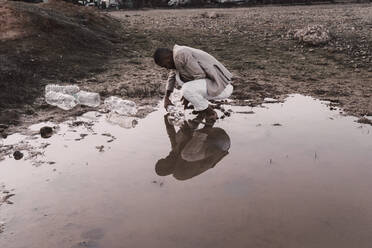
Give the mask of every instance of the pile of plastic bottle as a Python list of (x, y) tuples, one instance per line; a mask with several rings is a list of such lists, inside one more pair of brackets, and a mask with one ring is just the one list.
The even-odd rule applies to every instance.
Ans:
[(50, 84), (45, 87), (45, 98), (47, 103), (51, 105), (56, 106), (64, 110), (69, 110), (73, 108), (79, 104), (88, 106), (93, 107), (98, 107), (100, 104), (100, 95), (97, 93), (89, 92), (80, 90), (78, 86), (74, 85), (70, 85), (64, 86)]

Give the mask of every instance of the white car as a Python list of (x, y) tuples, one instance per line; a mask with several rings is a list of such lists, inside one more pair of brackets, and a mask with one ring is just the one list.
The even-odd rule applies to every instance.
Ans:
[(190, 3), (190, 0), (171, 0), (168, 2), (168, 6), (173, 6), (171, 7), (180, 6), (184, 6)]
[(250, 1), (248, 0), (213, 0), (211, 1), (216, 3), (229, 5), (230, 4), (237, 4), (246, 3)]
[(118, 0), (102, 0), (98, 2), (98, 6), (101, 8), (114, 8), (119, 9), (119, 4)]

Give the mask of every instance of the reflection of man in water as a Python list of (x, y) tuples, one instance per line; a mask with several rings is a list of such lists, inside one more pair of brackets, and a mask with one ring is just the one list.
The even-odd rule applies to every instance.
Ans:
[(159, 160), (156, 164), (155, 171), (160, 176), (164, 176), (172, 174), (177, 180), (186, 180), (198, 175), (213, 167), (227, 155), (231, 144), (230, 139), (226, 132), (223, 129), (209, 126), (196, 130), (199, 124), (192, 122), (192, 124), (185, 122), (178, 132), (176, 132), (175, 127), (169, 123), (167, 116), (166, 114), (164, 117), (167, 133), (170, 139), (172, 149), (167, 157)]

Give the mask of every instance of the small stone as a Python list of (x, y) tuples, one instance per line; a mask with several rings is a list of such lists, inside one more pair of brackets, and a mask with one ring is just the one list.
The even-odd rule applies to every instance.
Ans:
[(25, 110), (25, 114), (27, 115), (31, 115), (35, 114), (35, 110), (31, 108), (29, 108)]
[(22, 152), (18, 151), (15, 151), (13, 154), (13, 156), (15, 160), (19, 160), (23, 158), (23, 156), (24, 156)]
[(53, 128), (48, 126), (44, 126), (46, 127), (42, 127), (40, 130), (40, 134), (42, 138), (50, 138), (53, 134)]

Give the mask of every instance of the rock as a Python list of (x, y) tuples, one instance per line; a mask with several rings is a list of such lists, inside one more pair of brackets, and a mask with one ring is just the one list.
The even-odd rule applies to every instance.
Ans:
[(53, 134), (53, 128), (48, 126), (44, 126), (46, 127), (42, 127), (40, 130), (40, 134), (42, 138), (50, 138)]
[(208, 18), (213, 19), (223, 16), (222, 15), (215, 12), (205, 12), (200, 15), (204, 18)]
[(312, 25), (306, 27), (302, 29), (292, 30), (287, 33), (287, 36), (294, 39), (306, 44), (316, 46), (328, 43), (331, 39), (331, 37), (328, 29), (327, 29), (322, 25)]
[(13, 156), (15, 160), (19, 160), (23, 158), (23, 156), (24, 156), (22, 152), (18, 151), (15, 151), (13, 154)]
[(29, 108), (25, 110), (25, 114), (27, 115), (31, 115), (35, 114), (35, 110), (31, 108)]

